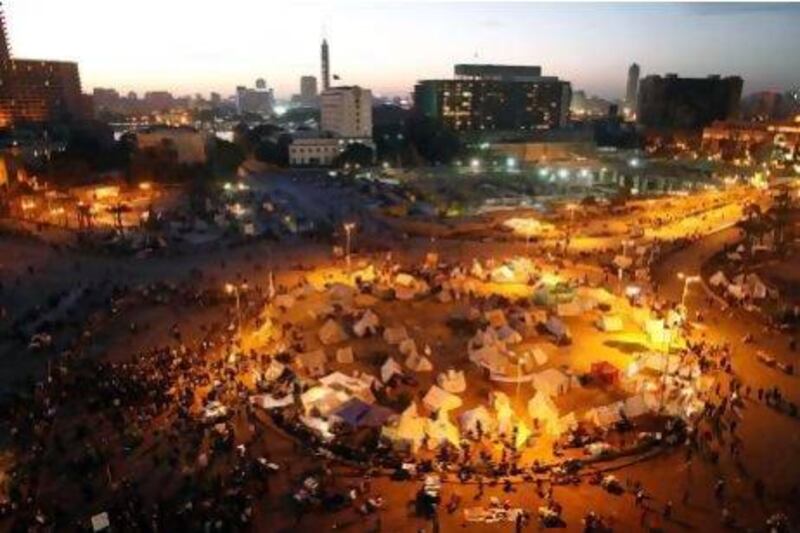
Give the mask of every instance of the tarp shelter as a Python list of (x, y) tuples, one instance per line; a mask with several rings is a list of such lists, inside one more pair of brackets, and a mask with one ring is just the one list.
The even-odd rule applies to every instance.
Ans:
[(375, 384), (375, 377), (365, 374), (349, 376), (341, 372), (334, 372), (323, 377), (319, 380), (321, 384), (332, 389), (341, 390), (368, 403), (375, 403), (375, 398), (372, 389)]
[(406, 449), (415, 452), (418, 450), (425, 436), (425, 420), (418, 415), (416, 404), (412, 403), (400, 416), (395, 423), (383, 427), (381, 435), (392, 443), (395, 448)]
[(337, 363), (344, 364), (350, 364), (354, 362), (354, 353), (352, 347), (349, 346), (337, 349), (336, 355), (336, 359)]
[(263, 376), (266, 381), (270, 382), (276, 380), (282, 376), (286, 368), (286, 366), (273, 358), (265, 371)]
[(464, 392), (466, 389), (466, 382), (464, 373), (465, 372), (453, 369), (449, 369), (445, 372), (441, 373), (437, 376), (437, 383), (441, 388), (450, 393), (457, 394)]
[(486, 407), (481, 405), (473, 409), (466, 411), (459, 416), (459, 424), (463, 433), (472, 433), (478, 435), (478, 428), (479, 426), (483, 434), (488, 434), (494, 431), (496, 424), (494, 419), (489, 411)]
[(423, 399), (423, 403), (431, 412), (444, 411), (448, 411), (456, 409), (462, 405), (462, 401), (459, 397), (444, 390), (436, 385), (432, 385), (426, 394)]
[(371, 335), (375, 334), (380, 323), (379, 317), (372, 310), (368, 310), (361, 316), (362, 317), (353, 324), (353, 332), (357, 337), (362, 338), (368, 334)]
[(741, 300), (745, 298), (745, 291), (743, 285), (729, 284), (727, 287), (727, 292), (736, 299)]
[(474, 363), (489, 370), (491, 373), (503, 374), (506, 372), (508, 364), (508, 359), (506, 356), (499, 352), (497, 348), (493, 346), (488, 346), (471, 351), (469, 356), (470, 360)]
[(365, 427), (380, 427), (394, 414), (391, 410), (380, 405), (372, 405), (358, 398), (352, 398), (336, 408), (330, 415), (332, 420), (342, 423), (354, 428)]
[(318, 337), (325, 346), (342, 342), (348, 339), (348, 335), (340, 325), (333, 319), (328, 319), (318, 332)]
[(623, 323), (621, 318), (619, 315), (607, 314), (600, 317), (597, 324), (600, 330), (606, 332), (618, 332), (623, 330)]
[(298, 354), (298, 359), (302, 367), (312, 376), (319, 376), (324, 374), (326, 370), (325, 366), (327, 361), (326, 354), (322, 349)]
[(546, 394), (550, 396), (557, 396), (566, 393), (571, 387), (571, 381), (569, 376), (559, 370), (554, 368), (550, 368), (533, 375), (532, 380), (533, 387), (538, 391)]
[(381, 367), (381, 379), (384, 383), (388, 383), (395, 375), (402, 376), (403, 372), (402, 367), (391, 356), (384, 363)]
[(403, 355), (407, 356), (418, 353), (417, 347), (415, 341), (411, 338), (407, 338), (399, 343), (398, 347), (398, 351)]
[(392, 327), (384, 329), (383, 337), (386, 342), (391, 345), (396, 345), (401, 343), (401, 342), (409, 337), (406, 328), (403, 326), (396, 327)]
[(592, 363), (590, 372), (594, 380), (604, 385), (614, 385), (619, 382), (620, 374), (619, 369), (607, 361), (599, 361), (601, 362)]
[(553, 434), (557, 433), (558, 429), (557, 425), (560, 415), (557, 407), (549, 395), (541, 391), (537, 391), (533, 397), (527, 404), (528, 413), (532, 419), (536, 419), (539, 423), (548, 433)]
[(327, 417), (338, 407), (345, 402), (349, 400), (351, 396), (347, 392), (324, 386), (317, 386), (309, 389), (301, 395), (301, 402), (306, 413), (317, 411), (321, 417)]

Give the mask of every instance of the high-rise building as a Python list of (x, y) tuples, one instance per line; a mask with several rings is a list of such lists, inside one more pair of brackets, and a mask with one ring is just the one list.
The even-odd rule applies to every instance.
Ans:
[(632, 63), (628, 69), (628, 73), (626, 89), (626, 97), (625, 102), (629, 109), (634, 111), (637, 103), (638, 92), (640, 72), (640, 66), (636, 63)]
[(261, 90), (266, 90), (267, 88), (266, 80), (263, 78), (257, 78), (255, 82), (255, 88)]
[(716, 74), (705, 78), (681, 78), (674, 74), (669, 74), (663, 77), (656, 75), (647, 76), (641, 80), (638, 93), (637, 121), (646, 127), (659, 129), (699, 130), (717, 120), (723, 120), (734, 118), (738, 112), (743, 84), (742, 78), (735, 76), (722, 78)]
[(317, 79), (315, 76), (307, 75), (300, 78), (300, 102), (304, 105), (316, 105), (318, 96)]
[(417, 110), (427, 116), (441, 121), (452, 130), (468, 132), (493, 131), (513, 131), (555, 128), (565, 126), (568, 120), (571, 97), (570, 83), (551, 76), (541, 76), (541, 67), (531, 66), (479, 65), (457, 65), (455, 69), (456, 79), (420, 80), (415, 87), (414, 104)]
[(321, 47), (321, 71), (323, 92), (330, 88), (330, 74), (329, 51), (327, 40), (323, 39)]
[(5, 18), (0, 4), (0, 127), (10, 126), (17, 122), (42, 122), (56, 120), (66, 120), (83, 118), (91, 114), (90, 105), (81, 92), (81, 85), (77, 63), (58, 61), (16, 59), (11, 56), (5, 25)]
[(272, 115), (273, 109), (274, 99), (272, 90), (266, 89), (266, 84), (264, 88), (248, 88), (244, 86), (237, 86), (236, 91), (236, 106), (238, 114), (250, 113), (259, 115), (266, 117)]
[(372, 95), (370, 90), (356, 86), (333, 87), (321, 93), (321, 130), (337, 137), (350, 138), (359, 138), (372, 139)]

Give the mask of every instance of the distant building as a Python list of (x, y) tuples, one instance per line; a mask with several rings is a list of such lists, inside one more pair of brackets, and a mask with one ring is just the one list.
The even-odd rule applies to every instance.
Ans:
[(625, 105), (635, 114), (637, 104), (640, 72), (640, 66), (636, 63), (634, 63), (629, 66), (626, 88), (626, 94)]
[(312, 106), (317, 104), (318, 96), (317, 78), (314, 76), (307, 75), (300, 78), (300, 101), (303, 105)]
[(253, 89), (242, 86), (236, 87), (236, 107), (239, 114), (249, 113), (267, 117), (273, 115), (274, 98), (273, 91), (266, 89)]
[(323, 39), (321, 46), (321, 68), (322, 86), (324, 92), (330, 88), (330, 72), (329, 49), (328, 44), (326, 39)]
[(120, 106), (121, 99), (117, 90), (109, 88), (94, 88), (92, 94), (94, 105), (96, 110), (117, 110)]
[(427, 116), (441, 121), (452, 130), (466, 132), (531, 130), (563, 127), (567, 123), (571, 98), (571, 88), (570, 83), (551, 76), (542, 76), (540, 67), (507, 66), (503, 65), (455, 65), (456, 79), (420, 80), (415, 87), (414, 104), (417, 110)]
[(263, 78), (257, 78), (255, 82), (255, 88), (259, 90), (266, 90), (267, 88), (266, 80)]
[(355, 86), (344, 86), (329, 89), (323, 92), (320, 97), (321, 107), (321, 130), (336, 137), (347, 138), (359, 138), (372, 140), (372, 95), (370, 90)]
[(289, 161), (291, 166), (328, 166), (332, 165), (338, 156), (343, 152), (347, 145), (343, 139), (317, 137), (313, 138), (295, 138), (289, 148)]
[(143, 100), (145, 108), (149, 111), (161, 111), (171, 109), (175, 104), (175, 99), (171, 93), (167, 91), (150, 91), (145, 93)]
[(718, 155), (725, 160), (752, 154), (760, 147), (774, 147), (780, 149), (778, 153), (787, 156), (791, 159), (800, 155), (800, 120), (785, 121), (754, 122), (750, 121), (716, 121), (704, 128), (702, 138), (702, 148), (707, 152)]
[(738, 112), (743, 83), (741, 77), (730, 77), (722, 78), (716, 75), (703, 78), (681, 78), (673, 73), (663, 77), (657, 75), (647, 76), (641, 80), (638, 93), (637, 118), (639, 123), (649, 128), (660, 129), (699, 130), (717, 120), (725, 120), (735, 117)]
[(199, 131), (190, 127), (175, 127), (155, 126), (137, 132), (136, 135), (138, 148), (145, 150), (150, 149), (156, 150), (169, 149), (175, 150), (178, 162), (189, 164), (205, 163), (207, 158), (206, 151), (206, 146), (209, 138), (207, 133)]

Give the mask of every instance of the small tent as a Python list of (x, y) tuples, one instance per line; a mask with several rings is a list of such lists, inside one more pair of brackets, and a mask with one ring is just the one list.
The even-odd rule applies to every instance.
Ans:
[(333, 319), (328, 319), (323, 325), (318, 332), (318, 336), (323, 345), (329, 345), (342, 342), (348, 339), (348, 335), (340, 325)]
[(360, 338), (364, 337), (367, 335), (373, 335), (375, 334), (380, 323), (379, 317), (372, 310), (368, 310), (361, 316), (362, 317), (353, 324), (353, 331), (356, 336)]
[(598, 319), (597, 325), (600, 330), (606, 332), (618, 332), (623, 330), (623, 323), (621, 318), (619, 315), (609, 314), (605, 314)]
[(391, 345), (397, 345), (409, 337), (406, 328), (403, 326), (396, 327), (392, 327), (384, 329), (383, 337), (386, 342)]
[(508, 344), (517, 344), (522, 342), (523, 338), (521, 334), (512, 328), (508, 324), (496, 329), (496, 333), (499, 340)]
[(324, 350), (320, 349), (314, 351), (302, 353), (298, 355), (298, 359), (301, 365), (310, 376), (320, 376), (325, 374), (326, 369), (325, 367), (327, 360)]
[(447, 444), (458, 447), (460, 443), (460, 434), (457, 427), (450, 421), (446, 411), (440, 410), (434, 420), (427, 420), (425, 431), (428, 439), (428, 445), (429, 449), (434, 449), (442, 445)]
[(432, 385), (423, 398), (423, 403), (429, 411), (433, 412), (442, 411), (448, 411), (456, 409), (462, 405), (462, 401), (459, 397), (444, 390), (436, 385)]
[(542, 392), (550, 396), (558, 396), (567, 392), (571, 386), (571, 382), (570, 377), (554, 367), (532, 375), (532, 381), (533, 387), (538, 391)]
[(532, 419), (538, 420), (539, 424), (550, 433), (557, 432), (557, 427), (552, 432), (549, 426), (557, 426), (560, 415), (557, 407), (549, 395), (541, 391), (537, 391), (533, 398), (527, 404), (528, 413)]
[(486, 407), (481, 405), (473, 409), (466, 411), (459, 416), (459, 424), (463, 433), (471, 433), (477, 436), (479, 427), (483, 434), (487, 434), (493, 432), (496, 424), (491, 414)]
[(406, 358), (405, 363), (406, 367), (415, 372), (429, 372), (433, 370), (433, 366), (429, 358), (414, 351)]
[(402, 367), (390, 356), (384, 363), (381, 367), (380, 371), (382, 383), (388, 383), (395, 375), (402, 376), (403, 372)]
[(409, 450), (413, 452), (417, 451), (425, 437), (425, 420), (418, 415), (416, 404), (412, 403), (400, 416), (395, 423), (383, 427), (381, 435), (392, 443), (395, 448)]
[(347, 347), (339, 348), (336, 353), (336, 359), (337, 363), (344, 364), (350, 364), (354, 362), (354, 353), (352, 347), (348, 346)]
[(603, 385), (609, 386), (618, 384), (620, 377), (620, 372), (616, 367), (607, 361), (601, 361), (599, 362), (592, 363), (590, 373), (594, 380)]
[(457, 394), (464, 392), (466, 389), (466, 382), (464, 372), (456, 370), (451, 368), (437, 376), (437, 383), (441, 388), (450, 393)]
[(549, 358), (546, 352), (542, 346), (537, 344), (533, 346), (530, 350), (537, 365), (541, 366), (547, 363)]
[(726, 286), (729, 284), (728, 279), (722, 271), (718, 271), (709, 278), (709, 282), (713, 287)]
[(504, 312), (500, 309), (496, 309), (485, 312), (484, 315), (491, 327), (496, 328), (500, 328), (508, 324)]

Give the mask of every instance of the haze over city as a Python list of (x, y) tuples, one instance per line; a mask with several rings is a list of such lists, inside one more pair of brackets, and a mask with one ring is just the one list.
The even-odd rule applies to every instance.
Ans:
[(282, 99), (297, 91), (297, 77), (306, 74), (318, 75), (319, 42), (324, 34), (331, 44), (332, 70), (346, 83), (371, 87), (377, 95), (407, 95), (417, 79), (448, 75), (454, 62), (541, 64), (544, 71), (572, 81), (573, 87), (608, 98), (623, 97), (625, 68), (634, 60), (643, 66), (643, 74), (673, 72), (687, 76), (703, 76), (710, 73), (741, 75), (745, 80), (744, 94), (761, 90), (784, 90), (800, 84), (800, 6), (793, 4), (543, 4), (491, 2), (294, 2), (234, 0), (218, 3), (179, 0), (141, 0), (122, 4), (100, 0), (29, 0), (5, 2), (15, 56), (24, 57), (52, 57), (80, 61), (84, 87), (114, 87), (122, 91), (169, 90), (177, 94), (215, 91), (231, 95), (235, 86), (263, 76)]

